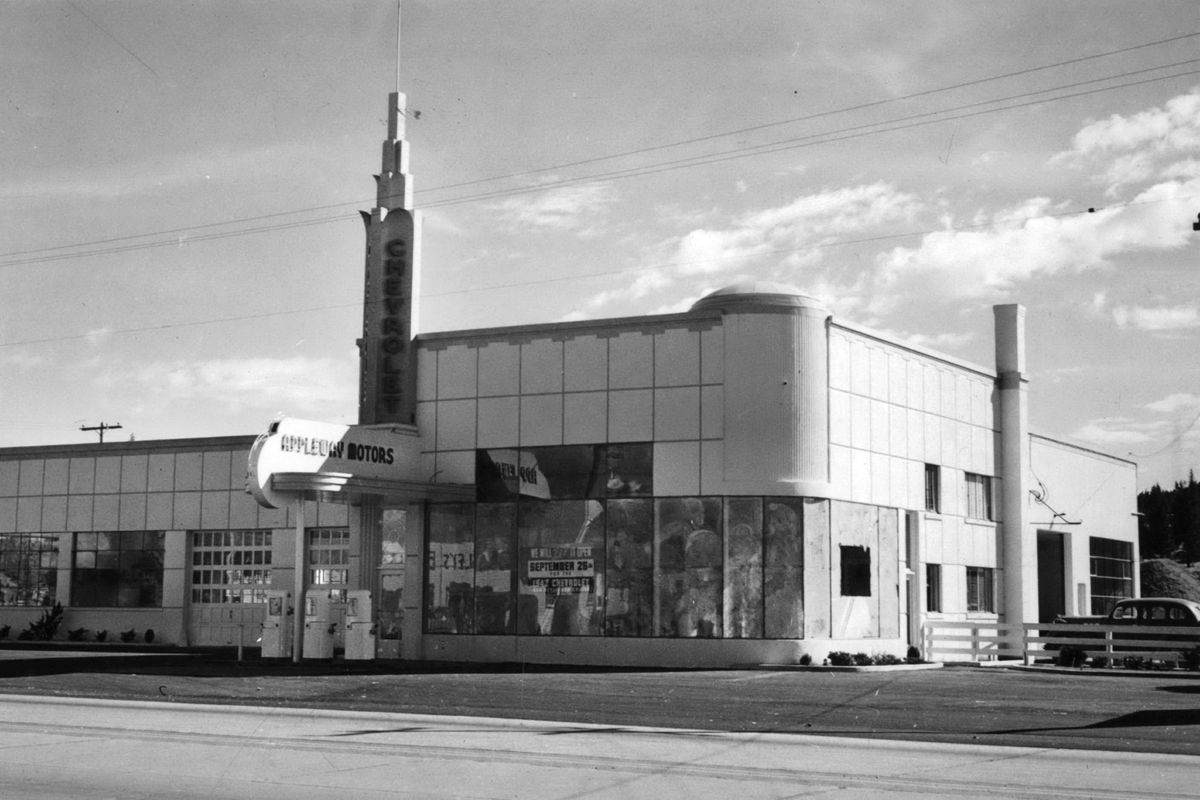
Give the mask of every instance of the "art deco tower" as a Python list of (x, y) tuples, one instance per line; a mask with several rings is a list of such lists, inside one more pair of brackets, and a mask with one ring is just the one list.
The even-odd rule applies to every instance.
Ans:
[(366, 250), (363, 335), (358, 341), (360, 353), (360, 397), (359, 424), (414, 424), (416, 405), (416, 356), (413, 338), (417, 331), (417, 295), (419, 287), (419, 221), (412, 207), (412, 186), (408, 173), (408, 144), (404, 141), (405, 95), (398, 92), (389, 94), (388, 137), (383, 144), (381, 173), (375, 177), (377, 185), (377, 204), (370, 213), (361, 211), (366, 229)]

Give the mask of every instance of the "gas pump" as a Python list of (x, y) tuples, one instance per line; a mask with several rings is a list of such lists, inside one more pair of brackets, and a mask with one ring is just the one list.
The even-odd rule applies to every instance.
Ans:
[(347, 593), (347, 603), (345, 619), (344, 656), (345, 660), (374, 660), (376, 656), (376, 627), (373, 621), (373, 610), (370, 592), (365, 590), (352, 590)]
[(332, 660), (333, 656), (336, 625), (332, 619), (332, 608), (329, 590), (311, 589), (305, 595), (305, 615), (303, 645), (303, 658), (308, 659)]
[(262, 625), (261, 654), (263, 658), (291, 658), (293, 649), (293, 632), (292, 617), (293, 611), (290, 592), (282, 591), (267, 591), (266, 596), (266, 611)]

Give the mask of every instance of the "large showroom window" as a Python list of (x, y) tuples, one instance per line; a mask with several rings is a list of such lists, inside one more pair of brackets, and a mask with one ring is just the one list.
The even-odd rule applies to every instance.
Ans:
[(58, 536), (54, 535), (13, 533), (0, 535), (0, 606), (49, 606), (55, 602), (57, 579)]
[(800, 498), (653, 496), (652, 444), (638, 443), (477, 451), (477, 503), (431, 504), (427, 532), (425, 631), (458, 634), (702, 638), (797, 638), (803, 635), (804, 518), (807, 501)]
[(81, 607), (162, 607), (164, 532), (125, 532), (84, 532), (75, 534), (74, 559), (71, 582), (71, 605)]

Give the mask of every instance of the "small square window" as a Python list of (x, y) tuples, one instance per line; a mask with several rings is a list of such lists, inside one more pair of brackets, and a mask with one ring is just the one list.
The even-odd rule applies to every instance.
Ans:
[(843, 546), (839, 547), (841, 552), (841, 596), (871, 596), (871, 566), (870, 549), (862, 546)]

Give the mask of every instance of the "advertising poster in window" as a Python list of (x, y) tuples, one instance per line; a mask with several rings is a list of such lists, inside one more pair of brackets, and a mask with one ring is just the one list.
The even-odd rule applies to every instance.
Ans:
[(596, 500), (568, 500), (547, 502), (525, 501), (519, 507), (520, 585), (519, 615), (535, 614), (536, 618), (519, 620), (518, 627), (529, 633), (548, 635), (599, 635), (602, 631), (604, 579), (604, 542), (603, 505)]

